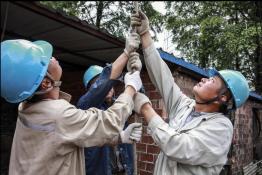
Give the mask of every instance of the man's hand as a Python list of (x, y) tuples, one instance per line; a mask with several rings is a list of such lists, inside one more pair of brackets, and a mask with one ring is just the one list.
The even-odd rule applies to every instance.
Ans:
[(122, 144), (123, 143), (133, 143), (134, 141), (139, 142), (141, 138), (142, 134), (142, 123), (133, 123), (131, 124), (124, 130), (120, 132), (120, 136)]
[(132, 27), (136, 27), (137, 31), (137, 32), (140, 36), (144, 34), (148, 31), (149, 31), (150, 27), (149, 29), (149, 21), (146, 15), (141, 11), (140, 10), (138, 15), (137, 13), (131, 15), (131, 25)]
[(140, 90), (142, 86), (142, 82), (140, 76), (140, 72), (138, 71), (133, 72), (135, 73), (127, 72), (124, 78), (125, 87), (130, 86), (134, 88), (136, 92)]
[(140, 72), (142, 68), (142, 63), (139, 57), (139, 54), (136, 52), (132, 52), (131, 54), (130, 52), (130, 57), (129, 57), (127, 65), (127, 69), (129, 72), (138, 71)]
[(128, 37), (126, 39), (125, 47), (124, 51), (127, 56), (129, 56), (131, 52), (133, 52), (139, 48), (140, 40), (140, 36), (136, 33), (130, 33)]

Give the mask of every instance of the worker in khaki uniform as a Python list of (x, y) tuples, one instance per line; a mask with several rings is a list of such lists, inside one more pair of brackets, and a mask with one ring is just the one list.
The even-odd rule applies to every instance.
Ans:
[[(6, 40), (1, 43), (1, 96), (11, 103), (19, 103), (18, 117), (12, 147), (9, 170), (10, 175), (85, 175), (84, 151), (84, 147), (98, 146), (117, 142), (120, 138), (119, 131), (122, 131), (125, 122), (132, 112), (133, 106), (133, 102), (132, 98), (136, 91), (140, 89), (142, 85), (138, 70), (132, 74), (128, 73), (125, 76), (125, 90), (119, 97), (111, 107), (104, 111), (96, 108), (91, 108), (87, 110), (78, 109), (69, 103), (70, 96), (60, 90), (62, 71), (58, 61), (52, 57), (52, 47), (48, 42), (42, 41), (31, 42), (26, 40)], [(130, 42), (125, 48), (129, 53), (138, 46), (137, 42)]]
[(140, 35), (143, 49), (145, 63), (150, 79), (162, 97), (169, 117), (169, 123), (164, 122), (162, 118), (155, 112), (149, 102), (149, 100), (144, 94), (136, 93), (134, 101), (135, 107), (135, 111), (142, 114), (148, 123), (148, 130), (155, 142), (161, 149), (160, 153), (156, 161), (154, 171), (154, 175), (218, 175), (227, 160), (227, 155), (230, 148), (233, 132), (233, 127), (231, 122), (223, 113), (232, 101), (233, 103), (233, 108), (238, 108), (245, 102), (249, 95), (249, 89), (247, 81), (241, 73), (237, 71), (227, 70), (217, 71), (213, 69), (209, 78), (202, 78), (200, 82), (193, 87), (194, 100), (183, 94), (175, 82), (171, 72), (166, 64), (161, 58), (152, 41), (149, 31), (149, 21), (145, 14), (140, 11), (138, 15), (134, 14), (131, 18), (131, 25), (137, 26), (137, 31)]

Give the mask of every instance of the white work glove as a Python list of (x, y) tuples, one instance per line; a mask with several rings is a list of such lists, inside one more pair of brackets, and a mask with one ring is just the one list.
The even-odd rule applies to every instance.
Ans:
[(129, 72), (138, 71), (140, 72), (142, 68), (142, 63), (139, 57), (139, 54), (136, 52), (131, 52), (130, 55), (129, 60), (128, 58), (127, 69)]
[(134, 111), (139, 114), (141, 113), (141, 108), (144, 104), (149, 103), (151, 106), (152, 104), (148, 97), (142, 93), (138, 92), (137, 92), (134, 97)]
[(136, 27), (137, 32), (140, 36), (144, 34), (148, 31), (149, 31), (150, 27), (149, 29), (149, 21), (146, 15), (141, 11), (140, 10), (138, 14), (136, 13), (131, 15), (131, 27)]
[(140, 72), (138, 71), (133, 72), (135, 73), (127, 72), (125, 75), (124, 79), (125, 87), (129, 86), (128, 85), (133, 87), (136, 91), (136, 92), (140, 90), (142, 86), (142, 82), (140, 76)]
[(125, 47), (124, 51), (127, 56), (129, 56), (130, 53), (138, 49), (139, 47), (140, 41), (140, 37), (137, 33), (133, 32), (134, 33), (129, 33), (128, 37), (126, 39)]
[(123, 143), (133, 143), (133, 141), (139, 142), (141, 138), (142, 134), (142, 123), (131, 123), (133, 124), (129, 124), (129, 126), (124, 130), (120, 132), (120, 136), (122, 144)]

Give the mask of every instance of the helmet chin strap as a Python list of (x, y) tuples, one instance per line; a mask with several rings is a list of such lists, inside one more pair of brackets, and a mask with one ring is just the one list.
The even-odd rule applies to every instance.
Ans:
[(196, 103), (197, 104), (202, 104), (200, 105), (210, 104), (216, 101), (217, 101), (222, 104), (226, 104), (226, 102), (220, 100), (221, 96), (228, 90), (226, 88), (222, 90), (221, 91), (218, 96), (213, 98), (209, 100), (203, 101), (205, 102), (200, 102), (196, 100), (195, 99)]
[(197, 104), (201, 104), (202, 105), (206, 104), (210, 104), (216, 101), (220, 101), (219, 98), (219, 96), (216, 97), (206, 101), (200, 102), (196, 100), (195, 99), (196, 103)]
[(45, 94), (51, 91), (51, 90), (55, 87), (53, 86), (49, 87), (48, 89), (44, 90), (37, 91), (33, 94), (36, 95), (40, 95)]

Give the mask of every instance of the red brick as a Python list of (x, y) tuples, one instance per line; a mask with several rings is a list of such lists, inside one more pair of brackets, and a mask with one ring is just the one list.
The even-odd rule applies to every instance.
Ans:
[(142, 136), (142, 141), (140, 142), (145, 143), (151, 144), (154, 143), (154, 142), (151, 136)]
[(137, 169), (141, 170), (145, 170), (146, 168), (146, 163), (140, 161), (140, 162), (137, 163)]
[(149, 96), (150, 99), (161, 99), (162, 97), (160, 95), (157, 91), (150, 91)]
[(141, 175), (152, 175), (153, 173), (152, 172), (148, 172), (140, 170), (139, 173)]
[(147, 145), (147, 150), (146, 148), (147, 152), (148, 153), (155, 154), (159, 154), (160, 150), (159, 147), (158, 147), (154, 145)]
[(152, 163), (146, 163), (146, 170), (152, 172), (154, 171), (154, 166), (156, 166)]
[(143, 84), (152, 83), (148, 75), (147, 74), (143, 74), (142, 72), (141, 77)]
[(138, 143), (137, 142), (136, 147), (137, 151), (146, 153), (146, 144)]
[(149, 83), (144, 83), (143, 85), (145, 89), (145, 91), (155, 91), (156, 89), (153, 84)]
[(140, 156), (141, 154), (141, 161), (153, 162), (154, 160), (154, 158), (152, 154), (145, 154), (141, 153)]

